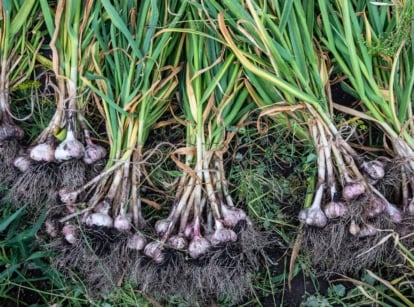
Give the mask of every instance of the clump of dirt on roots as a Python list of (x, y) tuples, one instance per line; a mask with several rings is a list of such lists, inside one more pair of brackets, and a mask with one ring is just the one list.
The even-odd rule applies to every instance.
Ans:
[(44, 206), (50, 207), (56, 204), (58, 194), (57, 192), (62, 181), (62, 177), (60, 173), (58, 164), (54, 162), (33, 162), (28, 170), (17, 178), (9, 192), (11, 201), (16, 207), (20, 207), (26, 204), (29, 206), (29, 211), (33, 213), (32, 215), (35, 219), (36, 217)]
[(61, 175), (61, 188), (67, 188), (76, 189), (82, 186), (86, 181), (86, 168), (85, 164), (82, 160), (72, 159), (67, 161), (62, 162), (59, 166), (59, 172)]
[(234, 228), (238, 238), (236, 242), (228, 242), (222, 245), (218, 245), (210, 249), (207, 253), (196, 259), (193, 259), (185, 253), (168, 248), (164, 249), (165, 259), (162, 263), (156, 263), (150, 258), (136, 254), (131, 257), (128, 266), (131, 270), (127, 278), (144, 292), (161, 301), (173, 298), (191, 304), (207, 305), (213, 301), (224, 301), (236, 304), (251, 294), (252, 288), (252, 278), (259, 268), (262, 257), (262, 251), (267, 247), (275, 243), (275, 239), (268, 234), (257, 231), (252, 226), (241, 220)]
[(105, 160), (100, 160), (93, 164), (89, 165), (78, 159), (69, 159), (71, 160), (60, 162), (39, 162), (33, 161), (26, 172), (18, 175), (9, 193), (9, 196), (15, 206), (20, 207), (27, 203), (32, 213), (35, 220), (42, 209), (46, 207), (51, 210), (49, 215), (62, 215), (64, 212), (63, 206), (59, 204), (58, 190), (63, 189), (74, 190), (82, 186), (88, 181), (98, 174), (105, 167)]
[(54, 239), (46, 245), (50, 250), (59, 254), (53, 261), (52, 265), (59, 270), (68, 270), (73, 271), (80, 275), (88, 291), (88, 295), (94, 298), (107, 295), (122, 281), (123, 277), (129, 269), (127, 263), (127, 235), (112, 228), (97, 226), (77, 228), (78, 239), (75, 244), (70, 244), (60, 237)]
[[(13, 162), (17, 154), (19, 149), (19, 145), (17, 139), (13, 139), (9, 140), (5, 140), (0, 143), (0, 186), (4, 186), (6, 187), (12, 184), (12, 183), (16, 178), (19, 172), (14, 168)], [(2, 196), (0, 193), (0, 197)]]
[(85, 173), (86, 181), (86, 182), (91, 180), (95, 177), (99, 175), (104, 169), (107, 163), (107, 159), (101, 159), (90, 165), (87, 165)]
[[(362, 202), (367, 201), (363, 197), (362, 199), (349, 205), (349, 213), (345, 216), (339, 219), (330, 220), (326, 226), (321, 228), (305, 225), (302, 235), (302, 253), (307, 256), (314, 267), (323, 275), (329, 276), (338, 273), (354, 276), (358, 276), (363, 270), (376, 267), (386, 262), (391, 263), (395, 254), (395, 243), (392, 238), (386, 239), (397, 227), (397, 224), (392, 221), (388, 216), (384, 214), (371, 218), (363, 218), (361, 214)], [(375, 234), (370, 236), (362, 237), (355, 236), (350, 233), (350, 228), (353, 221), (358, 225), (368, 224), (377, 229)]]

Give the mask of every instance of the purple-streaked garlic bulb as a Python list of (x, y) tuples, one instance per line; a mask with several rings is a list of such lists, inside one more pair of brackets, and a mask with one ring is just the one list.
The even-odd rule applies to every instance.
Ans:
[(401, 223), (401, 222), (403, 218), (401, 211), (394, 205), (388, 202), (386, 202), (386, 206), (385, 210), (393, 222), (397, 223)]
[(208, 236), (208, 240), (210, 241), (213, 246), (221, 244), (228, 242), (233, 242), (237, 241), (237, 236), (235, 232), (233, 230), (222, 227), (223, 228), (216, 229), (212, 234)]
[(304, 223), (311, 226), (322, 227), (326, 226), (327, 222), (327, 218), (324, 213), (321, 209), (321, 203), (323, 194), (324, 186), (325, 185), (321, 184), (318, 189), (315, 195), (314, 200), (311, 206), (307, 208), (302, 209), (299, 213), (299, 220)]
[(14, 167), (16, 167), (19, 171), (23, 173), (27, 171), (30, 167), (31, 165), (31, 160), (29, 159), (25, 156), (18, 156), (13, 162)]
[(121, 213), (115, 218), (114, 223), (114, 228), (121, 232), (126, 232), (130, 230), (131, 228), (131, 217), (128, 215)]
[(183, 250), (187, 248), (188, 246), (188, 242), (186, 238), (181, 234), (171, 236), (168, 240), (168, 245), (175, 249), (179, 250)]
[(369, 224), (365, 224), (360, 227), (360, 231), (357, 234), (357, 235), (359, 238), (363, 238), (371, 236), (375, 236), (377, 234), (377, 230), (373, 225)]
[(37, 145), (32, 148), (31, 149), (29, 155), (32, 160), (39, 161), (49, 162), (54, 161), (55, 157), (54, 152), (55, 152), (55, 148), (54, 147), (51, 143), (47, 142), (46, 143), (42, 143)]
[(385, 211), (387, 205), (385, 200), (380, 197), (376, 196), (377, 195), (372, 195), (369, 199), (369, 201), (366, 208), (366, 215), (369, 217), (374, 217), (379, 215)]
[(86, 217), (85, 224), (88, 226), (93, 226), (112, 227), (113, 225), (113, 219), (106, 213), (96, 212), (91, 214)]
[(171, 220), (169, 219), (161, 219), (156, 222), (154, 228), (157, 234), (157, 235), (162, 236), (165, 234), (168, 229), (170, 224), (171, 224)]
[(362, 163), (362, 167), (364, 171), (371, 179), (375, 180), (379, 180), (383, 178), (384, 178), (385, 172), (384, 165), (381, 161), (375, 160), (371, 161)]
[(142, 235), (138, 233), (134, 233), (133, 235), (128, 238), (127, 244), (127, 248), (139, 251), (143, 249), (145, 249), (144, 248), (146, 244), (146, 240)]
[(11, 139), (17, 139), (19, 140), (23, 138), (24, 134), (23, 130), (18, 126), (9, 123), (3, 122), (0, 126), (0, 142)]
[(207, 239), (199, 235), (196, 235), (191, 241), (188, 247), (188, 250), (191, 258), (196, 259), (207, 252), (210, 248), (211, 244)]
[(325, 206), (324, 210), (325, 216), (329, 219), (334, 219), (336, 218), (345, 216), (348, 212), (348, 207), (344, 202), (338, 201), (331, 201)]
[(85, 148), (83, 159), (83, 161), (87, 164), (92, 164), (106, 157), (107, 152), (105, 148), (103, 146), (97, 145), (93, 143), (88, 143)]
[(83, 144), (77, 140), (73, 131), (68, 129), (67, 134), (65, 140), (58, 145), (54, 153), (55, 159), (59, 161), (64, 161), (72, 159), (79, 159), (83, 157), (85, 149)]
[(348, 201), (355, 200), (356, 198), (364, 193), (365, 193), (366, 189), (365, 185), (363, 183), (359, 182), (348, 182), (344, 187), (342, 193), (343, 198)]
[(90, 133), (85, 124), (82, 120), (80, 123), (83, 127), (85, 140), (86, 144), (83, 160), (86, 164), (92, 164), (102, 159), (106, 156), (107, 152), (105, 148), (99, 145), (97, 145), (93, 142), (91, 138)]
[(71, 244), (76, 244), (78, 241), (77, 232), (77, 228), (73, 225), (67, 224), (69, 225), (65, 225), (62, 229), (62, 234), (63, 234), (66, 241)]
[(226, 205), (222, 204), (221, 206), (221, 210), (223, 221), (223, 222), (226, 226), (233, 227), (240, 221), (247, 220), (247, 214), (241, 209), (233, 207), (230, 207)]
[(154, 241), (149, 243), (145, 246), (144, 253), (145, 255), (153, 259), (156, 263), (160, 263), (164, 261), (165, 257), (163, 250), (164, 248), (162, 243), (158, 241)]

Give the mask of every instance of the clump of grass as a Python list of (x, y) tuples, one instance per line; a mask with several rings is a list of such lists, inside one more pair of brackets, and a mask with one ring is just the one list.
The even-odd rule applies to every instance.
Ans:
[(46, 211), (44, 210), (35, 224), (27, 225), (27, 218), (28, 214), (26, 205), (14, 212), (10, 203), (3, 203), (0, 212), (3, 217), (0, 221), (0, 267), (2, 268), (0, 272), (0, 300), (5, 304), (21, 305), (44, 304), (56, 303), (59, 304), (84, 304), (88, 302), (87, 298), (84, 295), (84, 289), (77, 287), (75, 283), (67, 279), (65, 275), (50, 266), (50, 259), (54, 257), (51, 253), (40, 246), (38, 239), (41, 234), (40, 230), (46, 216)]

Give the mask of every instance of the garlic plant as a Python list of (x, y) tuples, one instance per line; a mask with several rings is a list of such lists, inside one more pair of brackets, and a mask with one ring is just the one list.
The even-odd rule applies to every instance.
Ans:
[(160, 250), (170, 246), (177, 249), (188, 251), (189, 257), (198, 258), (208, 253), (210, 247), (237, 241), (237, 234), (231, 229), (239, 222), (248, 220), (247, 215), (240, 209), (235, 207), (227, 189), (223, 164), (223, 156), (234, 133), (226, 131), (227, 127), (241, 125), (252, 105), (246, 103), (247, 94), (241, 74), (240, 64), (236, 62), (234, 55), (227, 53), (223, 45), (196, 33), (206, 31), (201, 23), (195, 21), (199, 16), (193, 8), (187, 15), (189, 33), (186, 38), (186, 53), (187, 59), (184, 82), (182, 88), (182, 106), (185, 117), (187, 136), (185, 163), (182, 167), (183, 174), (181, 178), (177, 192), (176, 199), (168, 217), (157, 222), (155, 228), (160, 237), (160, 242), (143, 252), (156, 261), (161, 261)]
[[(366, 2), (356, 3), (345, 1), (339, 1), (335, 4), (319, 1), (318, 8), (321, 15), (321, 25), (317, 32), (324, 48), (331, 52), (333, 60), (340, 73), (345, 76), (343, 83), (361, 102), (362, 109), (355, 110), (345, 106), (333, 105), (340, 111), (350, 115), (359, 117), (376, 125), (392, 148), (393, 164), (401, 164), (401, 167), (391, 167), (391, 169), (398, 169), (398, 173), (393, 175), (401, 179), (401, 193), (402, 203), (398, 207), (387, 205), (385, 211), (393, 221), (398, 222), (401, 211), (408, 211), (409, 200), (413, 195), (411, 180), (413, 172), (411, 157), (413, 152), (414, 144), (410, 120), (412, 92), (414, 81), (414, 67), (412, 59), (413, 50), (410, 33), (412, 34), (412, 17), (414, 10), (414, 5), (408, 1), (384, 6), (377, 3)], [(384, 165), (381, 161), (362, 162), (361, 167), (370, 180), (370, 184), (375, 185), (382, 181), (385, 175)], [(339, 19), (333, 19), (331, 14), (332, 10), (339, 12)], [(390, 33), (396, 34), (393, 39), (389, 38)], [(365, 10), (363, 14), (358, 13), (363, 9)]]
[[(91, 23), (94, 17), (94, 1), (70, 1), (60, 0), (53, 6), (43, 0), (38, 2), (41, 11), (41, 15), (51, 39), (49, 45), (52, 58), (42, 57), (42, 62), (47, 63), (52, 69), (57, 84), (44, 84), (55, 89), (56, 110), (47, 127), (37, 137), (22, 156), (16, 158), (14, 165), (23, 172), (14, 184), (12, 190), (12, 195), (14, 203), (19, 206), (24, 203), (29, 203), (37, 210), (45, 206), (50, 207), (56, 205), (58, 198), (57, 192), (58, 188), (78, 187), (84, 183), (88, 176), (89, 168), (88, 163), (94, 163), (104, 158), (106, 154), (105, 148), (92, 142), (85, 118), (81, 113), (90, 100), (91, 94), (84, 82), (80, 81), (80, 76), (90, 65), (90, 45), (95, 39), (91, 33)], [(88, 154), (87, 158), (83, 160), (86, 148)], [(63, 212), (56, 212), (53, 214), (63, 214)], [(84, 140), (87, 145), (85, 150)]]
[[(109, 1), (103, 1), (95, 8), (96, 18), (92, 25), (97, 41), (93, 46), (93, 68), (81, 78), (93, 90), (94, 100), (99, 106), (105, 120), (110, 146), (109, 159), (103, 172), (89, 182), (77, 189), (61, 189), (59, 193), (60, 200), (68, 206), (79, 208), (85, 200), (88, 206), (81, 209), (77, 215), (69, 214), (59, 220), (63, 223), (76, 223), (74, 217), (82, 215), (83, 224), (77, 226), (99, 227), (109, 229), (114, 229), (128, 237), (127, 247), (136, 250), (144, 248), (145, 239), (142, 233), (145, 221), (141, 211), (142, 201), (140, 190), (145, 176), (144, 161), (152, 152), (144, 147), (150, 130), (167, 108), (178, 83), (177, 75), (180, 70), (180, 52), (172, 53), (174, 49), (165, 47), (175, 44), (180, 44), (180, 36), (169, 32), (161, 33), (153, 39), (159, 23), (175, 25), (183, 12), (185, 4), (174, 6), (175, 15), (168, 15), (169, 7), (158, 6), (154, 1), (138, 4), (134, 1), (130, 1), (113, 4)], [(81, 194), (86, 191), (90, 196), (86, 199), (81, 198)], [(142, 23), (142, 16), (148, 16), (148, 24)], [(144, 35), (137, 37), (132, 35), (136, 30)], [(88, 144), (85, 150), (92, 149), (93, 144)], [(147, 78), (140, 78), (143, 73)]]
[(10, 94), (13, 89), (31, 77), (34, 67), (35, 57), (41, 42), (41, 33), (39, 29), (42, 23), (38, 18), (39, 10), (39, 6), (38, 2), (33, 0), (27, 1), (18, 1), (4, 0), (0, 6), (0, 184), (10, 185), (16, 176), (16, 172), (13, 166), (13, 161), (18, 154), (20, 141), (24, 135), (23, 131), (15, 122), (15, 118), (12, 113), (11, 108), (11, 99)]

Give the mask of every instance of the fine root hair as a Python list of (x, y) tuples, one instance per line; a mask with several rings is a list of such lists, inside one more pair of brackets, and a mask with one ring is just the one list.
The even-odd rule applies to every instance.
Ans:
[(35, 219), (44, 206), (49, 208), (56, 204), (58, 195), (57, 191), (61, 183), (61, 176), (57, 164), (50, 162), (40, 162), (32, 165), (27, 172), (20, 175), (14, 183), (10, 191), (10, 197), (13, 203), (16, 207), (20, 207), (26, 204), (28, 204), (30, 212), (33, 212), (32, 216)]
[(92, 179), (100, 174), (104, 169), (106, 165), (107, 161), (106, 159), (102, 159), (96, 162), (91, 165), (87, 165), (86, 168), (85, 173), (86, 181), (92, 180)]
[(165, 259), (163, 263), (158, 264), (144, 256), (134, 256), (130, 265), (131, 273), (128, 278), (142, 290), (158, 300), (165, 301), (173, 298), (178, 302), (183, 302), (191, 306), (198, 305), (204, 306), (209, 304), (213, 301), (224, 301), (236, 304), (252, 294), (252, 278), (259, 269), (263, 250), (276, 242), (269, 240), (268, 234), (257, 231), (251, 225), (236, 225), (235, 230), (238, 235), (238, 241), (213, 247), (209, 252), (197, 259), (192, 259), (185, 253), (166, 248), (165, 253)]
[(127, 264), (126, 247), (127, 236), (115, 230), (102, 227), (85, 227), (80, 230), (80, 238), (79, 242), (73, 245), (69, 244), (62, 238), (58, 238), (53, 240), (47, 244), (48, 248), (59, 255), (54, 258), (52, 265), (56, 268), (60, 270), (76, 272), (82, 279), (90, 296), (94, 298), (106, 296), (122, 281), (123, 277), (129, 269)]
[(86, 181), (86, 168), (85, 164), (82, 160), (72, 159), (59, 164), (59, 171), (61, 175), (61, 188), (70, 188), (75, 189), (81, 187)]
[(332, 220), (325, 228), (318, 228), (310, 226), (305, 226), (302, 235), (302, 254), (307, 256), (309, 260), (319, 274), (324, 275), (328, 277), (336, 273), (352, 276), (358, 276), (364, 269), (372, 269), (384, 263), (392, 261), (395, 254), (395, 245), (393, 241), (388, 239), (390, 234), (396, 226), (385, 214), (379, 216), (368, 220), (377, 229), (377, 233), (372, 236), (361, 238), (354, 236), (349, 233), (350, 219), (344, 219)]
[(18, 173), (17, 169), (13, 165), (14, 160), (16, 157), (20, 146), (19, 145), (17, 140), (7, 140), (0, 143), (0, 186), (9, 187), (17, 177)]

